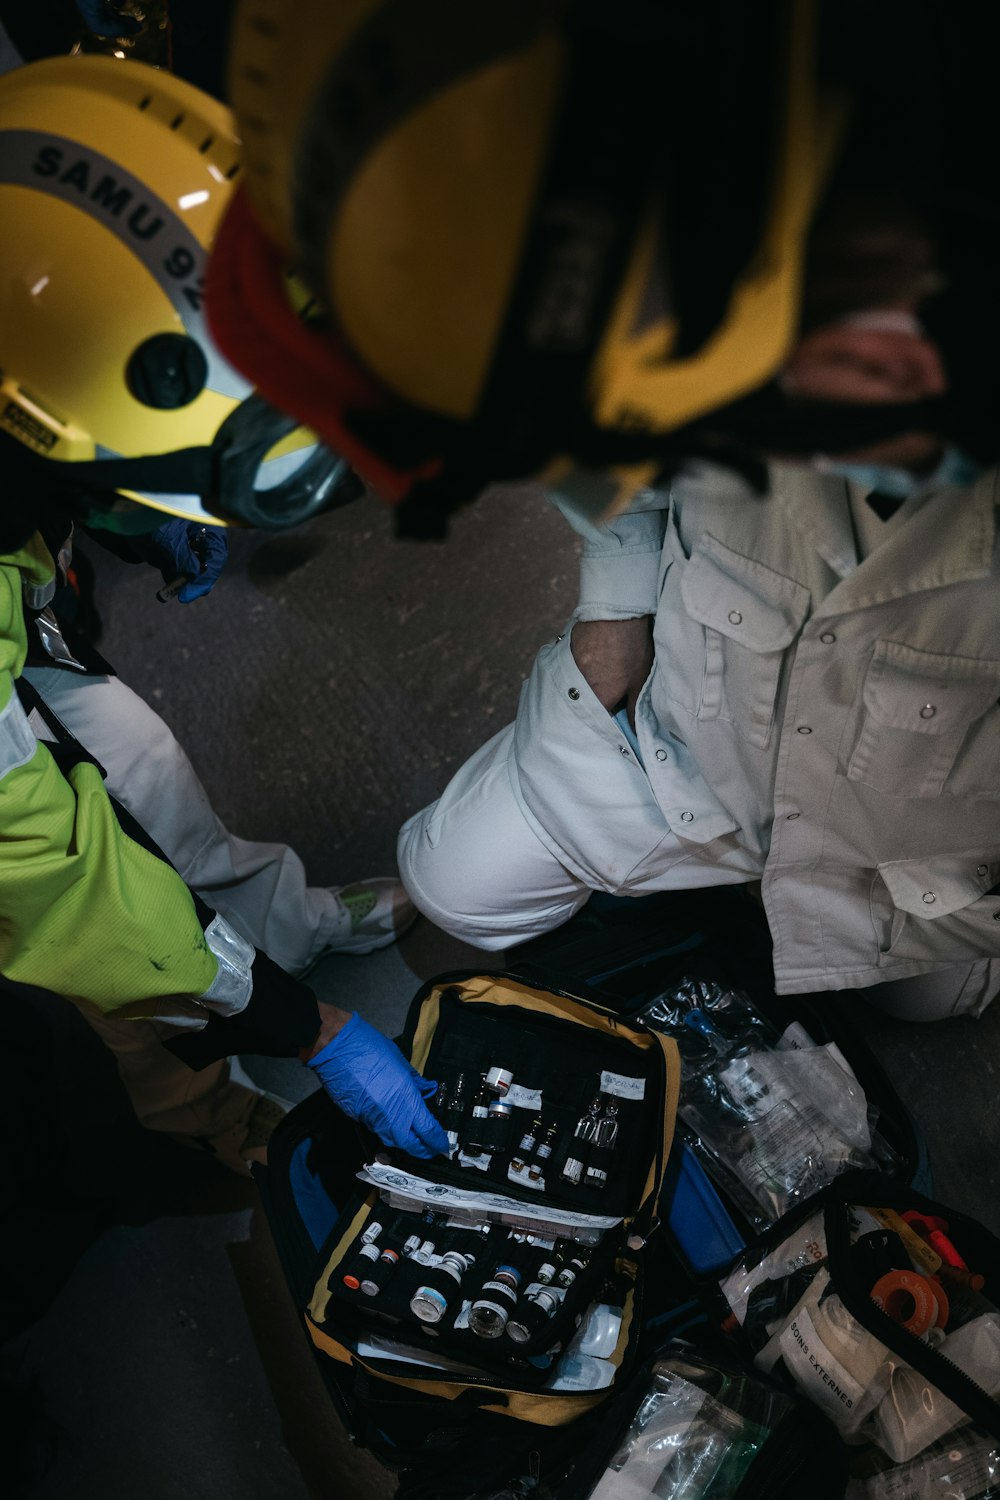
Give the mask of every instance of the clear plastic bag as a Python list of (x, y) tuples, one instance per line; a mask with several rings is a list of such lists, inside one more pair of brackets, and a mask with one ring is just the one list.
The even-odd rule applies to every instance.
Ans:
[[(720, 1282), (720, 1288), (755, 1353), (755, 1366), (765, 1372), (783, 1370), (801, 1392), (833, 1422), (842, 1436), (850, 1442), (872, 1444), (897, 1464), (905, 1465), (951, 1433), (958, 1447), (969, 1418), (963, 1410), (851, 1315), (830, 1279), (823, 1212), (816, 1212), (752, 1264), (739, 1263)], [(1000, 1396), (1000, 1312), (983, 1296), (962, 1304), (956, 1291), (952, 1299), (927, 1301), (928, 1321), (922, 1336), (952, 1367), (963, 1372), (989, 1396)], [(855, 1205), (846, 1208), (852, 1255), (862, 1257), (854, 1265), (871, 1267), (868, 1254), (884, 1236), (886, 1210)], [(905, 1244), (892, 1229), (897, 1268), (908, 1276), (906, 1295), (924, 1279), (920, 1260), (909, 1260)]]
[[(730, 1500), (787, 1403), (747, 1377), (734, 1376), (724, 1384), (725, 1403), (681, 1373), (677, 1361), (660, 1361), (653, 1368), (650, 1385), (628, 1431), (588, 1500)], [(697, 1366), (691, 1366), (687, 1374), (698, 1376)]]
[(833, 1044), (814, 1045), (802, 1026), (793, 1023), (783, 1036), (756, 1011), (745, 994), (707, 981), (686, 979), (647, 1004), (638, 1014), (646, 1023), (675, 1037), (681, 1055), (682, 1081), (678, 1111), (688, 1140), (707, 1170), (754, 1226), (760, 1229), (849, 1169), (885, 1166), (885, 1150), (873, 1150), (869, 1102), (844, 1057)]
[(1000, 1441), (967, 1427), (947, 1440), (934, 1444), (918, 1457), (890, 1469), (882, 1469), (851, 1482), (848, 1500), (1000, 1500)]

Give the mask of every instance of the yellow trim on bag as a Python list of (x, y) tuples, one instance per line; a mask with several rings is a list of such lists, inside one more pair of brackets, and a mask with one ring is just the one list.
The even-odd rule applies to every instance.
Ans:
[[(305, 1319), (308, 1333), (313, 1345), (338, 1363), (347, 1366), (356, 1364), (378, 1380), (441, 1399), (459, 1399), (467, 1389), (497, 1392), (498, 1403), (484, 1402), (482, 1409), (538, 1425), (556, 1427), (573, 1421), (608, 1399), (612, 1386), (585, 1393), (568, 1394), (537, 1389), (522, 1391), (502, 1386), (467, 1382), (458, 1377), (451, 1381), (394, 1376), (372, 1366), (317, 1325), (307, 1312)], [(634, 1297), (629, 1292), (623, 1311), (621, 1330), (611, 1361), (619, 1369), (628, 1342), (634, 1315)]]
[(351, 1242), (361, 1229), (365, 1220), (371, 1213), (377, 1200), (377, 1193), (373, 1190), (353, 1218), (347, 1228), (338, 1240), (322, 1272), (309, 1305), (309, 1313), (319, 1321), (324, 1321), (331, 1295), (329, 1283), (331, 1273), (341, 1262), (345, 1244)]

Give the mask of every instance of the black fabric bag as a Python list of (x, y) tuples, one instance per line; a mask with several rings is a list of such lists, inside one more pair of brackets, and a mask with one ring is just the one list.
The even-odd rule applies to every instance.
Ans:
[[(682, 1165), (677, 1147), (667, 1159), (659, 1206), (644, 1206), (642, 1299), (616, 1388), (574, 1415), (567, 1407), (555, 1423), (516, 1419), (510, 1408), (546, 1404), (536, 1385), (518, 1390), (467, 1380), (443, 1395), (441, 1382), (431, 1391), (385, 1367), (360, 1362), (343, 1343), (336, 1353), (313, 1346), (322, 1378), (352, 1438), (401, 1476), (399, 1495), (416, 1500), (464, 1500), (491, 1494), (574, 1500), (599, 1476), (634, 1414), (654, 1358), (674, 1335), (692, 1341), (699, 1359), (718, 1366), (734, 1360), (718, 1331), (724, 1316), (715, 1276), (686, 1256), (673, 1210), (690, 1219), (690, 1202), (678, 1188)], [(597, 898), (561, 930), (511, 952), (507, 976), (446, 976), (423, 989), (412, 1007), (403, 1050), (413, 1050), (423, 1003), (459, 982), (498, 980), (556, 994), (566, 991), (622, 1015), (636, 1010), (685, 974), (718, 975), (741, 986), (779, 1022), (789, 1013), (806, 1023), (818, 1042), (836, 1039), (873, 1102), (904, 1182), (921, 1173), (926, 1162), (908, 1114), (864, 1042), (817, 998), (781, 1000), (773, 994), (766, 927), (758, 908), (740, 891), (686, 893), (627, 902)], [(301, 1312), (308, 1307), (343, 1234), (344, 1210), (355, 1200), (348, 1222), (361, 1210), (354, 1175), (371, 1148), (321, 1094), (293, 1109), (272, 1138), (267, 1169), (254, 1169), (294, 1301)], [(821, 1497), (841, 1495), (844, 1463), (824, 1421), (792, 1392), (788, 1411), (750, 1467), (752, 1477), (739, 1493), (791, 1498), (809, 1466), (810, 1445), (825, 1456), (811, 1478)], [(716, 1266), (730, 1263), (758, 1235), (708, 1183), (736, 1238), (725, 1238)], [(689, 1223), (688, 1238), (703, 1233), (704, 1214)], [(736, 1353), (737, 1372), (752, 1373), (747, 1354)], [(418, 1067), (431, 1058), (429, 1049), (416, 1057)]]

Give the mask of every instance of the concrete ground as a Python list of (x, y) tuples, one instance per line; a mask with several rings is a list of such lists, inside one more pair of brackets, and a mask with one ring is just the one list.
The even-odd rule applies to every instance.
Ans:
[[(292, 843), (320, 885), (392, 870), (397, 825), (436, 794), (453, 768), (510, 717), (535, 648), (560, 630), (575, 596), (575, 548), (562, 523), (530, 492), (496, 492), (457, 520), (446, 545), (403, 543), (393, 539), (390, 515), (370, 499), (285, 536), (238, 535), (224, 579), (211, 596), (189, 607), (156, 603), (156, 574), (95, 556), (106, 655), (164, 716), (188, 749), (221, 816), (239, 834)], [(43, 1293), (25, 1305), (25, 1328), (3, 1353), (2, 1371), (25, 1392), (23, 1414), (5, 1400), (4, 1411), (47, 1457), (23, 1493), (41, 1500), (369, 1500), (393, 1494), (392, 1478), (345, 1442), (311, 1361), (251, 1184), (134, 1126), (110, 1058), (68, 1005), (37, 1001), (54, 1050), (41, 1091), (48, 1115), (67, 1132), (58, 1165), (73, 1197), (79, 1242), (67, 1235), (62, 1262), (38, 1274)], [(1000, 1006), (983, 1022), (955, 1021), (924, 1030), (869, 1015), (869, 1035), (928, 1136), (940, 1195), (1000, 1230), (1000, 1126), (995, 1102), (1000, 1069)], [(313, 976), (320, 994), (394, 1032), (423, 978), (481, 957), (421, 921), (398, 947), (366, 959), (331, 959)], [(313, 1080), (298, 1064), (246, 1061), (250, 1071), (289, 1097), (300, 1097)]]

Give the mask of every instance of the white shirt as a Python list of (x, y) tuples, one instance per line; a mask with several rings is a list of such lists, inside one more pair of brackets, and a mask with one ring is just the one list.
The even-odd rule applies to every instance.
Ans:
[[(760, 878), (774, 942), (777, 988), (784, 992), (869, 985), (1000, 952), (1000, 862), (1000, 578), (996, 533), (997, 473), (969, 488), (946, 490), (910, 501), (875, 535), (880, 545), (860, 559), (850, 507), (863, 501), (842, 479), (775, 465), (770, 495), (758, 499), (736, 476), (705, 466), (675, 481), (667, 492), (644, 491), (627, 513), (604, 527), (584, 526), (583, 593), (575, 619), (654, 615), (655, 662), (635, 713), (641, 763), (577, 671), (566, 641), (544, 649), (519, 709), (513, 781), (525, 815), (567, 866), (605, 888), (625, 890), (648, 869), (660, 868), (660, 886), (690, 886)], [(586, 746), (596, 737), (621, 741), (595, 781)]]

